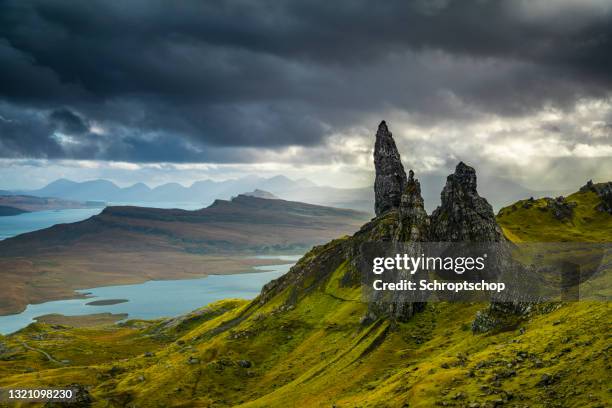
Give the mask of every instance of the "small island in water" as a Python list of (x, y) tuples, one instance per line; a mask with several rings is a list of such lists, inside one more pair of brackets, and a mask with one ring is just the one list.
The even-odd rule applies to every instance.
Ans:
[(128, 317), (128, 313), (111, 314), (113, 313), (101, 313), (96, 314), (73, 316), (69, 316), (61, 314), (51, 314), (35, 317), (36, 322), (51, 325), (59, 325), (78, 328), (91, 327), (102, 325), (112, 324), (125, 319)]
[(106, 299), (102, 300), (98, 300), (86, 303), (86, 305), (93, 306), (100, 306), (113, 305), (127, 302), (130, 300), (126, 299)]

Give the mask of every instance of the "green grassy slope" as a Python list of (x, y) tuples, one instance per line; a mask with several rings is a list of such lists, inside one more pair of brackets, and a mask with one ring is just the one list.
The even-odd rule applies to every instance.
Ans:
[[(0, 340), (0, 387), (82, 384), (88, 387), (95, 406), (307, 407), (420, 407), (443, 406), (470, 407), (603, 407), (611, 405), (610, 334), (611, 313), (609, 303), (540, 304), (515, 328), (488, 334), (472, 334), (470, 325), (482, 304), (429, 304), (424, 312), (416, 314), (408, 323), (395, 323), (381, 319), (368, 323), (361, 322), (368, 306), (360, 301), (361, 291), (350, 277), (355, 274), (349, 257), (344, 256), (349, 237), (313, 249), (294, 267), (289, 277), (267, 286), (263, 296), (251, 302), (236, 300), (221, 301), (181, 318), (151, 322), (134, 321), (126, 325), (76, 329), (38, 324)], [(589, 240), (612, 241), (609, 219), (602, 218), (586, 203), (576, 208), (577, 221), (556, 223), (555, 219), (537, 219), (543, 213), (535, 207), (517, 215), (503, 209), (498, 217), (506, 233), (518, 240), (531, 241), (549, 237), (555, 241)], [(367, 227), (370, 234), (385, 234), (394, 227), (389, 216)], [(43, 350), (57, 360), (70, 360), (65, 364), (55, 363), (31, 348)], [(586, 202), (593, 197), (578, 194), (569, 198)]]
[(510, 206), (502, 208), (498, 213), (497, 220), (502, 227), (505, 233), (511, 240), (520, 242), (524, 241), (531, 242), (563, 242), (567, 241), (586, 242), (612, 242), (612, 217), (607, 213), (595, 210), (601, 199), (592, 191), (585, 192), (577, 192), (568, 196), (565, 201), (576, 204), (572, 217), (561, 220), (556, 219), (547, 207), (546, 199), (528, 200), (522, 200)]

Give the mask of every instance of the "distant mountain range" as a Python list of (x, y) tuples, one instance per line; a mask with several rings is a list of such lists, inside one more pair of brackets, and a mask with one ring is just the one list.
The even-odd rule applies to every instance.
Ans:
[(177, 183), (168, 183), (152, 188), (143, 183), (137, 183), (128, 187), (120, 187), (110, 181), (101, 179), (82, 182), (77, 182), (65, 179), (59, 179), (40, 189), (13, 191), (12, 194), (25, 194), (41, 197), (55, 197), (68, 200), (87, 201), (103, 201), (109, 203), (199, 203), (203, 207), (207, 206), (217, 199), (228, 199), (247, 192), (255, 194), (259, 191), (267, 192), (278, 198), (315, 204), (354, 209), (371, 212), (372, 208), (370, 193), (368, 188), (349, 189), (318, 186), (309, 180), (305, 179), (293, 180), (281, 175), (269, 178), (250, 176), (222, 181), (204, 180), (195, 182), (187, 187)]
[(221, 181), (205, 180), (194, 182), (191, 186), (186, 187), (178, 183), (168, 183), (152, 188), (143, 183), (137, 183), (128, 187), (120, 187), (110, 181), (101, 179), (82, 182), (77, 182), (65, 179), (59, 179), (40, 189), (14, 192), (21, 193), (42, 197), (56, 197), (66, 199), (82, 201), (131, 202), (200, 202), (204, 208), (216, 199), (227, 199), (247, 191), (262, 190), (272, 192), (286, 192), (304, 188), (310, 188), (316, 185), (307, 179), (292, 180), (283, 176), (268, 178), (250, 176), (244, 178)]
[[(102, 201), (112, 203), (198, 203), (205, 207), (217, 199), (229, 199), (245, 192), (259, 190), (268, 192), (279, 198), (289, 200), (342, 208), (348, 208), (372, 213), (373, 209), (374, 196), (372, 187), (354, 188), (347, 188), (320, 186), (305, 178), (294, 180), (281, 175), (269, 178), (251, 176), (223, 181), (203, 180), (186, 187), (178, 183), (168, 183), (152, 188), (143, 183), (138, 183), (128, 187), (120, 187), (110, 181), (101, 179), (82, 182), (77, 182), (65, 179), (59, 179), (40, 189), (27, 191), (16, 191), (12, 194), (26, 194), (41, 197), (55, 197), (68, 200), (87, 201)], [(483, 176), (479, 181), (479, 188), (496, 210), (512, 202), (525, 197), (553, 196), (564, 193), (559, 191), (533, 191), (507, 179)], [(432, 211), (439, 203), (440, 199), (439, 193), (445, 182), (445, 176), (432, 174), (419, 175), (423, 188), (423, 197), (428, 211)]]

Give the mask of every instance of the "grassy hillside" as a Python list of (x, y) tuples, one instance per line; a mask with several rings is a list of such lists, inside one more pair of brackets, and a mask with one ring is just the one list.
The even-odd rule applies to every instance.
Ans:
[(556, 218), (548, 205), (549, 199), (544, 198), (533, 200), (528, 199), (519, 201), (513, 205), (502, 208), (498, 213), (497, 220), (504, 232), (511, 240), (521, 242), (564, 242), (568, 241), (591, 242), (612, 242), (612, 217), (607, 213), (596, 209), (601, 200), (595, 192), (589, 191), (582, 191), (570, 195), (564, 200), (573, 207), (573, 214), (569, 217), (561, 219)]
[[(82, 328), (37, 324), (0, 340), (0, 387), (84, 385), (95, 407), (119, 406), (159, 407), (176, 406), (223, 407), (235, 406), (254, 407), (428, 407), (437, 406), (474, 407), (603, 407), (611, 405), (610, 334), (610, 304), (581, 302), (538, 305), (516, 325), (486, 334), (473, 334), (470, 327), (476, 313), (486, 305), (433, 303), (406, 323), (397, 323), (384, 319), (364, 321), (367, 305), (360, 300), (361, 293), (347, 249), (354, 238), (343, 238), (312, 249), (285, 277), (268, 285), (255, 301), (225, 300), (178, 318), (156, 321), (131, 321), (123, 325)], [(599, 214), (576, 207), (582, 223), (571, 224), (550, 219), (531, 225), (530, 216), (543, 213), (536, 208), (527, 209), (521, 218), (501, 210), (499, 218), (507, 234), (525, 242), (547, 236), (568, 241), (587, 236), (610, 241), (610, 230), (598, 232)], [(389, 215), (363, 227), (366, 234), (384, 235), (394, 226)]]

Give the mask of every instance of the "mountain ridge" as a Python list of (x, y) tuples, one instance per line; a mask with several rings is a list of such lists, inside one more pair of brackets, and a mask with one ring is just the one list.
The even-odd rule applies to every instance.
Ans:
[(210, 206), (199, 210), (163, 209), (132, 206), (109, 206), (97, 215), (76, 223), (55, 225), (49, 228), (20, 235), (0, 241), (0, 276), (5, 284), (0, 287), (0, 313), (17, 312), (30, 303), (73, 297), (73, 290), (112, 284), (137, 283), (152, 279), (176, 279), (200, 277), (209, 273), (233, 273), (250, 269), (265, 262), (246, 259), (257, 254), (302, 253), (313, 245), (356, 230), (370, 215), (361, 212), (296, 202), (239, 195), (230, 200), (218, 200)]
[[(92, 180), (80, 183), (64, 179), (59, 179), (40, 189), (27, 191), (16, 191), (11, 194), (27, 194), (85, 201), (99, 201), (123, 203), (188, 202), (206, 205), (218, 198), (228, 199), (244, 192), (258, 189), (268, 191), (282, 199), (335, 207), (347, 208), (374, 213), (374, 193), (372, 187), (343, 188), (317, 185), (306, 179), (293, 180), (281, 175), (265, 179), (255, 176), (223, 181), (203, 180), (193, 182), (187, 187), (177, 183), (168, 183), (152, 188), (141, 182), (122, 188), (107, 180), (102, 179)], [(525, 197), (566, 194), (570, 191), (537, 191), (526, 188), (508, 179), (486, 175), (480, 178), (480, 189), (496, 210)], [(419, 176), (424, 188), (422, 192), (427, 211), (433, 211), (439, 203), (439, 191), (443, 187), (446, 176), (442, 174), (427, 174)], [(102, 184), (100, 190), (91, 187), (99, 182)]]

